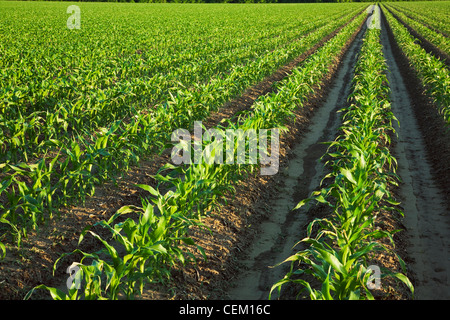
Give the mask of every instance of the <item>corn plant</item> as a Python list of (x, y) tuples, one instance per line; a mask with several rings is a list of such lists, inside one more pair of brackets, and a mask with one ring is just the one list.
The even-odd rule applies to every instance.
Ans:
[(417, 3), (402, 2), (400, 3), (390, 4), (389, 6), (394, 8), (408, 17), (420, 22), (427, 27), (446, 36), (450, 35), (450, 28), (448, 25), (447, 20), (448, 2), (430, 3), (423, 2)]
[[(276, 31), (264, 29), (260, 30), (253, 25), (249, 26), (256, 32), (247, 38), (246, 45), (241, 45), (238, 36), (231, 34), (226, 36), (227, 50), (216, 52), (221, 41), (211, 43), (214, 50), (200, 42), (181, 39), (191, 46), (178, 51), (164, 45), (156, 57), (149, 53), (141, 55), (122, 53), (126, 58), (120, 59), (104, 50), (81, 61), (81, 66), (70, 61), (71, 56), (77, 56), (77, 51), (60, 39), (65, 35), (53, 34), (51, 39), (62, 46), (44, 54), (39, 51), (31, 58), (43, 61), (49, 65), (49, 70), (33, 70), (35, 78), (31, 85), (19, 87), (25, 80), (9, 72), (4, 75), (2, 87), (8, 88), (4, 95), (4, 100), (10, 111), (1, 115), (8, 119), (16, 121), (18, 115), (32, 118), (46, 113), (47, 121), (39, 121), (40, 126), (31, 126), (29, 132), (46, 135), (52, 132), (54, 139), (64, 141), (71, 136), (71, 132), (86, 129), (93, 131), (102, 126), (107, 126), (115, 121), (132, 116), (135, 110), (140, 110), (148, 104), (157, 105), (172, 102), (184, 109), (189, 114), (191, 107), (210, 95), (215, 97), (211, 101), (219, 105), (241, 92), (251, 84), (261, 80), (268, 74), (314, 44), (337, 25), (344, 23), (348, 16), (355, 13), (355, 8), (347, 8), (342, 12), (329, 12), (310, 22), (300, 24), (301, 30), (293, 19)], [(22, 69), (31, 76), (32, 63), (26, 59), (15, 65), (5, 59), (5, 70)], [(40, 150), (32, 140), (24, 141), (19, 134), (11, 142), (12, 146), (23, 147), (25, 153), (25, 145), (36, 153)], [(208, 112), (206, 108), (210, 103), (206, 101), (197, 112)], [(199, 64), (205, 55), (210, 60), (208, 64)], [(100, 36), (109, 46), (116, 47), (110, 40)], [(170, 98), (173, 93), (180, 98), (173, 102)], [(195, 99), (196, 103), (189, 103), (189, 109), (182, 105), (191, 102), (190, 98)], [(21, 152), (10, 152), (10, 156), (21, 156)], [(61, 57), (61, 51), (66, 51), (67, 59)], [(57, 65), (66, 65), (70, 67), (70, 71)], [(11, 38), (11, 46), (19, 45)], [(224, 33), (217, 33), (215, 37), (223, 37)], [(27, 105), (25, 111), (17, 106)], [(171, 57), (167, 61), (159, 57)], [(100, 31), (93, 27), (94, 34)], [(55, 59), (53, 65), (49, 56)], [(83, 64), (90, 66), (85, 70)], [(149, 63), (142, 63), (145, 58)], [(159, 76), (162, 71), (166, 76)], [(48, 81), (51, 74), (53, 81)], [(77, 42), (81, 39), (71, 39)], [(244, 31), (238, 28), (237, 32)]]

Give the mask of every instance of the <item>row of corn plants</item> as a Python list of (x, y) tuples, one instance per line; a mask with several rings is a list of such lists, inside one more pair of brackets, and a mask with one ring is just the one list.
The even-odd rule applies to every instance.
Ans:
[(394, 7), (390, 5), (386, 5), (386, 9), (387, 8), (406, 24), (419, 34), (421, 36), (428, 41), (434, 46), (440, 50), (448, 55), (450, 54), (450, 39), (442, 34), (431, 29), (427, 27), (421, 23), (409, 17)]
[[(274, 291), (280, 294), (282, 286), (287, 283), (294, 283), (300, 286), (299, 295), (305, 291), (312, 300), (374, 299), (367, 284), (371, 276), (369, 264), (372, 252), (388, 249), (377, 240), (387, 237), (393, 243), (392, 234), (374, 226), (379, 210), (399, 211), (388, 187), (397, 185), (398, 178), (395, 173), (396, 160), (389, 152), (390, 132), (394, 132), (391, 122), (396, 120), (390, 109), (388, 81), (385, 74), (387, 68), (385, 64), (379, 39), (380, 29), (367, 29), (355, 68), (349, 107), (344, 109), (342, 133), (335, 141), (329, 143), (330, 147), (324, 157), (330, 157), (326, 164), (332, 171), (323, 179), (333, 179), (330, 184), (312, 193), (310, 197), (299, 202), (295, 209), (299, 209), (311, 201), (324, 204), (331, 208), (332, 214), (325, 218), (316, 218), (308, 225), (306, 237), (297, 244), (306, 247), (280, 263), (291, 263), (290, 271), (271, 288), (271, 298)], [(383, 270), (382, 276), (394, 276), (403, 281), (413, 290), (410, 282), (404, 274)], [(306, 280), (305, 275), (312, 275), (316, 280), (312, 282)], [(314, 285), (315, 281), (322, 285)]]
[[(80, 200), (84, 201), (87, 196), (93, 195), (97, 184), (112, 178), (120, 172), (127, 171), (130, 165), (138, 163), (140, 156), (163, 151), (170, 138), (170, 132), (181, 127), (192, 127), (194, 120), (205, 119), (211, 110), (216, 110), (237, 92), (243, 90), (289, 56), (303, 52), (318, 42), (330, 32), (348, 21), (349, 17), (344, 17), (328, 24), (296, 42), (294, 51), (292, 46), (283, 54), (278, 51), (279, 55), (269, 54), (256, 62), (259, 68), (252, 64), (236, 68), (238, 72), (224, 82), (212, 82), (206, 86), (200, 86), (195, 92), (183, 91), (171, 96), (171, 100), (164, 104), (158, 105), (155, 112), (140, 112), (126, 121), (116, 120), (107, 128), (100, 128), (93, 134), (89, 132), (78, 133), (75, 140), (67, 142), (50, 138), (42, 142), (53, 149), (52, 153), (32, 163), (21, 163), (17, 164), (5, 162), (2, 166), (0, 195), (4, 200), (0, 204), (1, 214), (0, 219), (5, 231), (0, 237), (0, 242), (5, 238), (12, 236), (19, 246), (29, 230), (34, 228), (52, 216), (54, 209)], [(224, 88), (231, 93), (223, 93)], [(251, 82), (248, 78), (255, 77)], [(253, 73), (258, 68), (260, 72)], [(217, 88), (211, 92), (211, 87)]]
[(450, 75), (448, 67), (443, 62), (432, 55), (427, 53), (425, 49), (420, 46), (417, 41), (409, 32), (385, 7), (383, 11), (389, 24), (389, 27), (392, 31), (396, 42), (401, 50), (408, 60), (411, 67), (415, 71), (421, 82), (427, 95), (433, 100), (444, 120), (449, 126), (450, 122)]
[(427, 2), (404, 2), (390, 3), (389, 5), (402, 12), (411, 18), (422, 23), (436, 31), (443, 34), (447, 36), (450, 35), (450, 27), (447, 22), (448, 16), (447, 12), (448, 12), (450, 6), (450, 2), (446, 1), (442, 1), (433, 3)]
[[(206, 139), (202, 148), (204, 155), (201, 163), (184, 166), (165, 165), (155, 177), (159, 186), (138, 185), (150, 194), (142, 200), (142, 206), (123, 206), (110, 220), (97, 223), (96, 226), (105, 228), (111, 232), (111, 239), (107, 240), (101, 237), (89, 227), (80, 236), (80, 243), (88, 233), (99, 240), (103, 246), (98, 252), (92, 253), (84, 252), (78, 249), (61, 257), (61, 259), (76, 253), (84, 257), (76, 264), (80, 270), (77, 276), (82, 286), (81, 291), (74, 285), (66, 292), (43, 285), (36, 286), (25, 296), (29, 299), (36, 289), (47, 289), (54, 299), (104, 299), (133, 298), (143, 292), (145, 283), (166, 280), (170, 277), (170, 269), (177, 264), (195, 260), (195, 256), (187, 250), (184, 246), (196, 246), (206, 259), (204, 252), (189, 236), (189, 229), (194, 226), (203, 227), (202, 221), (220, 202), (224, 195), (234, 190), (233, 184), (267, 163), (261, 158), (263, 153), (269, 153), (266, 147), (270, 145), (271, 156), (277, 156), (279, 130), (284, 133), (287, 129), (284, 124), (292, 119), (296, 108), (300, 108), (325, 75), (346, 43), (366, 18), (365, 14), (361, 14), (306, 60), (287, 78), (276, 84), (276, 92), (258, 98), (251, 110), (242, 113), (235, 123), (229, 121), (217, 127), (221, 139)], [(251, 162), (247, 153), (245, 161), (239, 161), (237, 157), (229, 164), (220, 164), (215, 160), (217, 155), (229, 153), (229, 145), (225, 150), (220, 141), (225, 141), (227, 129), (237, 133), (242, 136), (251, 130), (256, 133), (266, 129), (271, 134), (262, 141), (258, 134), (241, 139), (237, 138), (232, 145), (233, 155), (239, 156), (237, 151), (242, 147), (247, 148), (258, 147), (259, 162)], [(54, 265), (55, 271), (60, 259)]]

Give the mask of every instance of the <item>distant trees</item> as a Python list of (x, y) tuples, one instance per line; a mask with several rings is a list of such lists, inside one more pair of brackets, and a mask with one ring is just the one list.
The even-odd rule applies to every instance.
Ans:
[[(373, 2), (373, 0), (59, 0), (62, 1), (68, 1), (91, 2), (120, 2), (143, 3), (317, 3), (321, 2), (326, 3), (332, 3), (355, 2)], [(383, 1), (424, 1), (422, 0), (380, 0)], [(430, 1), (440, 1), (438, 0), (427, 0)], [(50, 1), (56, 1), (54, 0), (47, 0)]]

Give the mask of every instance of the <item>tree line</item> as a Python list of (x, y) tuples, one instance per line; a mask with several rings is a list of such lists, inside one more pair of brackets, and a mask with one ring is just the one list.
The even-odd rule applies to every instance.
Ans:
[[(81, 0), (77, 2), (118, 2), (141, 3), (332, 3), (355, 2), (375, 2), (372, 0), (87, 0), (85, 1)], [(422, 0), (386, 0), (384, 1), (424, 1)], [(77, 1), (77, 0), (59, 0), (62, 1)], [(442, 1), (440, 0), (424, 0), (426, 1)], [(382, 3), (384, 0), (377, 0)], [(53, 0), (47, 0), (50, 1), (55, 1)]]

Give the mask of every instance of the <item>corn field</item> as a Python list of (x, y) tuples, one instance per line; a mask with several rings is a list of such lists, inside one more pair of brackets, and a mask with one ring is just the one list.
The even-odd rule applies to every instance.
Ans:
[[(450, 101), (448, 1), (424, 2), (273, 4), (164, 4), (29, 2), (1, 1), (0, 8), (0, 282), (1, 299), (102, 300), (149, 299), (149, 292), (161, 290), (164, 299), (237, 299), (224, 293), (235, 277), (226, 278), (227, 258), (241, 259), (232, 252), (251, 250), (240, 243), (238, 234), (254, 232), (249, 221), (230, 243), (215, 239), (216, 220), (231, 229), (226, 213), (230, 210), (244, 220), (238, 206), (256, 208), (256, 199), (267, 207), (266, 216), (278, 208), (247, 184), (254, 183), (277, 197), (276, 182), (289, 167), (289, 150), (307, 134), (311, 113), (306, 110), (322, 107), (332, 86), (350, 87), (333, 118), (340, 123), (329, 140), (316, 142), (327, 146), (326, 152), (316, 156), (325, 173), (310, 193), (298, 178), (294, 192), (309, 193), (286, 211), (284, 218), (301, 215), (309, 217), (304, 229), (294, 231), (292, 249), (282, 260), (263, 262), (268, 268), (253, 272), (263, 275), (278, 269), (277, 276), (268, 276), (267, 299), (356, 300), (392, 299), (396, 294), (403, 299), (427, 298), (421, 290), (422, 278), (408, 253), (397, 249), (400, 237), (411, 231), (386, 228), (381, 219), (387, 216), (400, 223), (411, 215), (404, 203), (405, 177), (398, 173), (406, 166), (397, 158), (402, 141), (397, 132), (403, 129), (393, 96), (399, 84), (389, 79), (393, 64), (401, 65), (401, 77), (409, 91), (410, 104), (428, 114), (424, 126), (431, 122), (444, 160), (449, 147)], [(337, 81), (344, 60), (351, 45), (356, 45), (355, 58), (349, 60), (349, 77)], [(450, 175), (447, 164), (432, 177), (444, 195), (449, 190), (438, 182)], [(196, 289), (185, 279), (193, 269), (196, 273)], [(257, 209), (251, 209), (253, 222), (265, 216)], [(450, 286), (443, 284), (442, 298), (449, 298)], [(74, 213), (91, 207), (89, 218)], [(23, 274), (32, 267), (37, 276), (32, 279)], [(381, 257), (392, 256), (391, 265), (384, 265)], [(265, 250), (278, 251), (275, 239)], [(389, 289), (373, 288), (375, 279)], [(220, 283), (220, 296), (209, 283)], [(143, 172), (136, 181), (130, 177), (139, 170)], [(211, 250), (211, 244), (220, 242), (220, 250)], [(381, 273), (374, 279), (374, 264)], [(318, 217), (312, 213), (318, 208), (323, 211)], [(440, 206), (447, 211), (448, 200)], [(396, 60), (386, 54), (391, 49)]]

